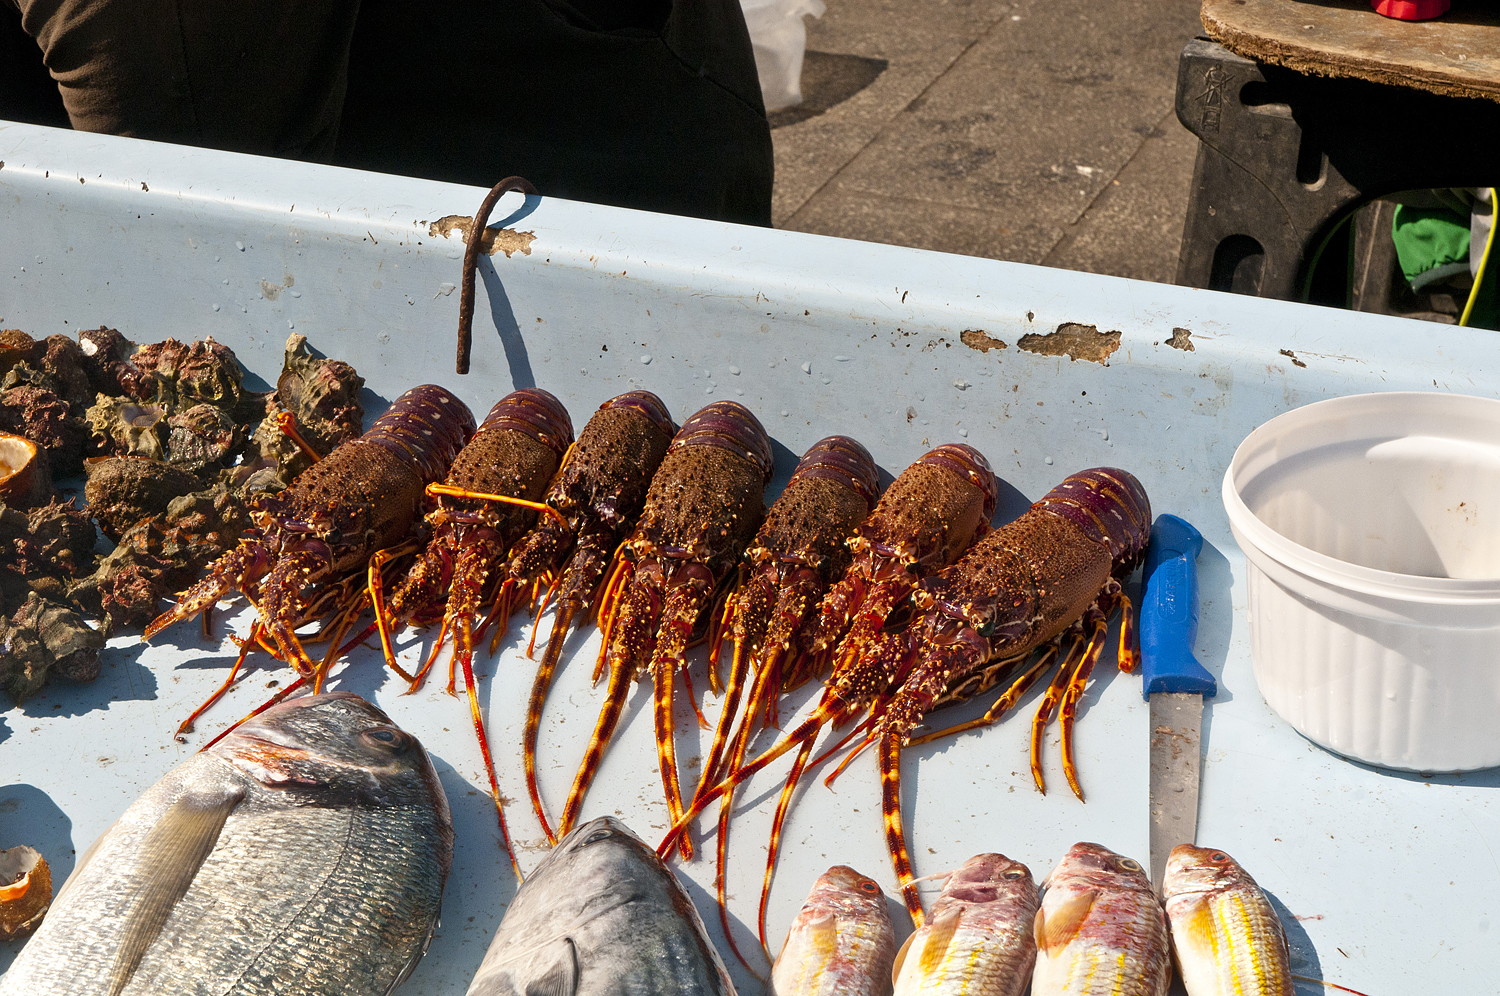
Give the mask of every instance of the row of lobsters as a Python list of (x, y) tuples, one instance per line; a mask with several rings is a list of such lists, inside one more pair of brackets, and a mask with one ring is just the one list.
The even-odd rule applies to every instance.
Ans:
[[(991, 530), (999, 483), (983, 455), (966, 444), (941, 445), (922, 456), (880, 493), (876, 466), (863, 445), (842, 435), (815, 442), (769, 510), (762, 497), (774, 470), (770, 441), (756, 416), (734, 401), (713, 402), (676, 427), (657, 396), (636, 390), (605, 402), (575, 439), (569, 415), (553, 395), (530, 387), (505, 396), (478, 426), (465, 404), (444, 388), (427, 384), (407, 392), (363, 435), (320, 458), (285, 491), (256, 499), (248, 535), (146, 630), (148, 638), (238, 590), (258, 611), (226, 690), (252, 648), (264, 647), (300, 675), (277, 699), (308, 683), (317, 691), (344, 651), (378, 632), (388, 664), (416, 688), (450, 640), (449, 691), (462, 672), (507, 850), (509, 839), (474, 685), (472, 655), (492, 626), (497, 638), (517, 606), (555, 609), (528, 706), (523, 745), (529, 795), (542, 828), (553, 843), (574, 826), (635, 680), (651, 682), (662, 784), (674, 826), (659, 851), (691, 857), (690, 820), (717, 800), (720, 912), (730, 799), (738, 785), (785, 753), (797, 752), (776, 816), (765, 878), (768, 890), (780, 827), (823, 728), (852, 725), (850, 755), (877, 748), (889, 848), (912, 916), (923, 920), (900, 820), (900, 754), (932, 710), (1003, 686), (995, 706), (972, 726), (993, 722), (1050, 672), (1033, 724), (1032, 771), (1044, 789), (1040, 754), (1046, 727), (1059, 716), (1066, 780), (1082, 799), (1072, 755), (1072, 722), (1085, 685), (1106, 648), (1107, 619), (1122, 609), (1118, 662), (1127, 671), (1135, 665), (1132, 611), (1120, 584), (1142, 558), (1152, 519), (1144, 489), (1123, 469), (1097, 468), (1070, 475), (1013, 523)], [(580, 770), (556, 821), (549, 818), (535, 776), (539, 718), (569, 630), (593, 620), (603, 632), (595, 682), (607, 675), (604, 702)], [(713, 743), (694, 791), (683, 793), (674, 747), (673, 712), (679, 673), (693, 695), (684, 652), (702, 638), (709, 644), (708, 682), (723, 698)], [(746, 760), (757, 734), (779, 721), (781, 696), (814, 677), (826, 682), (812, 712), (756, 758)], [(442, 626), (425, 666), (410, 673), (396, 661), (391, 633), (402, 624)], [(350, 636), (365, 608), (373, 606), (376, 622)], [(314, 639), (328, 644), (318, 661), (306, 649)], [(316, 638), (296, 632), (319, 620)]]

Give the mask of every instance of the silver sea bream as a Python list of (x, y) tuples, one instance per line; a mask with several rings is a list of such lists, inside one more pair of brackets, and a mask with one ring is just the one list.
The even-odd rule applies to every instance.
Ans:
[(0, 996), (261, 996), (316, 993), (320, 996), (384, 996), (405, 979), (424, 952), (434, 930), (452, 855), (453, 831), (446, 798), (423, 746), (359, 696), (344, 692), (296, 698), (243, 723), (215, 746), (174, 768), (135, 802), (84, 854), (38, 930), (0, 981)]
[(601, 817), (578, 827), (562, 839), (518, 889), (468, 991), (468, 996), (581, 996), (597, 994), (628, 996), (735, 996), (734, 987), (686, 891), (650, 847), (613, 817)]
[(1093, 843), (1075, 843), (1044, 883), (1045, 893), (1035, 923), (1038, 951), (1031, 996), (1165, 996), (1171, 977), (1170, 944), (1165, 914), (1140, 863)]
[(773, 967), (769, 991), (776, 996), (889, 996), (892, 990), (891, 972), (896, 950), (895, 933), (883, 891), (875, 881), (844, 865), (833, 867), (819, 877), (789, 929), (787, 939)]
[(995, 852), (973, 856), (950, 874), (926, 922), (907, 941), (896, 958), (894, 996), (1021, 996), (1030, 981), (1037, 950), (1032, 928), (1038, 911), (1038, 892), (1029, 867)]

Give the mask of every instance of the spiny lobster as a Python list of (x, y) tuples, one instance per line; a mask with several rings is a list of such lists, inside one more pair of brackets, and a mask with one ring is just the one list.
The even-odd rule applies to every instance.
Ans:
[[(251, 505), (251, 533), (209, 567), (205, 577), (180, 595), (178, 604), (155, 619), (144, 631), (148, 640), (168, 626), (206, 610), (233, 588), (243, 592), (256, 608), (258, 616), (245, 643), (246, 649), (269, 635), (279, 656), (320, 689), (332, 656), (315, 666), (294, 631), (304, 624), (336, 612), (335, 628), (342, 632), (358, 613), (364, 594), (357, 584), (373, 554), (404, 539), (420, 513), (426, 485), (441, 478), (475, 430), (474, 418), (464, 403), (444, 388), (428, 384), (406, 391), (361, 437), (341, 444), (278, 494), (258, 496)], [(182, 724), (181, 733), (232, 684), (244, 658), (243, 652), (223, 687)]]
[(745, 407), (731, 401), (717, 401), (698, 411), (682, 425), (651, 483), (639, 525), (617, 553), (601, 599), (599, 615), (604, 632), (600, 664), (609, 670), (606, 698), (581, 767), (572, 786), (556, 831), (560, 838), (572, 827), (621, 714), (631, 676), (651, 674), (654, 685), (654, 712), (660, 766), (670, 812), (674, 822), (682, 813), (673, 734), (673, 699), (676, 676), (697, 621), (756, 530), (764, 514), (763, 492), (774, 467), (770, 442), (757, 418)]
[(547, 600), (555, 604), (553, 627), (532, 687), (524, 731), (523, 748), (526, 780), (533, 807), (550, 844), (558, 840), (547, 819), (536, 777), (536, 751), (542, 711), (567, 633), (580, 612), (592, 602), (621, 537), (633, 527), (645, 501), (650, 481), (663, 460), (676, 429), (663, 402), (649, 391), (631, 391), (604, 402), (583, 429), (560, 472), (542, 500), (559, 515), (546, 517), (515, 546), (506, 569), (505, 586), (524, 585), (548, 573), (556, 576)]
[[(536, 510), (548, 508), (538, 502), (574, 437), (568, 413), (553, 395), (537, 388), (524, 388), (508, 394), (494, 405), (470, 442), (457, 455), (443, 484), (430, 484), (426, 491), (437, 498), (436, 507), (425, 516), (432, 536), (387, 601), (383, 594), (382, 571), (385, 562), (408, 553), (415, 544), (381, 551), (370, 560), (367, 587), (388, 665), (417, 688), (433, 661), (446, 633), (452, 631), (455, 667), (450, 664), (449, 693), (454, 692), (456, 670), (463, 673), (473, 723), (490, 782), (505, 850), (514, 863), (494, 768), (477, 699), (472, 665), (474, 620), (492, 578), (517, 539), (535, 522)], [(394, 623), (430, 621), (441, 605), (442, 629), (425, 666), (414, 675), (407, 674), (396, 661), (390, 638)]]
[[(760, 722), (775, 723), (777, 695), (802, 681), (797, 673), (804, 625), (834, 578), (840, 577), (852, 558), (846, 542), (855, 526), (868, 514), (878, 495), (878, 471), (866, 448), (847, 436), (831, 436), (817, 442), (804, 454), (787, 485), (768, 512), (741, 565), (739, 583), (727, 599), (711, 659), (712, 667), (726, 637), (733, 636), (733, 654), (718, 724), (699, 788), (711, 786), (724, 774), (737, 769)], [(732, 792), (721, 798), (715, 884), (725, 936), (743, 963), (729, 926), (724, 886), (728, 826)], [(736, 733), (729, 737), (747, 677), (753, 673), (750, 691)]]
[[(800, 748), (788, 777), (773, 823), (761, 906), (764, 910), (785, 814), (821, 730), (827, 725), (842, 725), (873, 704), (896, 676), (893, 662), (884, 650), (900, 640), (900, 635), (879, 633), (889, 612), (921, 578), (954, 561), (987, 526), (997, 500), (998, 482), (983, 455), (965, 444), (945, 444), (924, 455), (895, 480), (849, 542), (855, 558), (843, 580), (822, 600), (819, 623), (825, 638), (811, 643), (810, 652), (819, 653), (832, 641), (825, 635), (842, 629), (857, 610), (861, 613), (835, 658), (833, 671), (817, 704), (804, 721), (756, 759), (740, 767), (712, 788), (699, 790), (690, 808), (674, 824), (657, 851), (665, 857), (680, 837), (688, 822), (708, 805), (793, 748)], [(765, 944), (764, 917), (759, 932)]]
[(1116, 468), (1096, 468), (1072, 474), (1013, 522), (987, 536), (953, 566), (924, 581), (912, 599), (920, 615), (905, 633), (904, 647), (896, 648), (900, 673), (889, 694), (876, 706), (864, 745), (878, 744), (887, 842), (909, 912), (919, 926), (923, 921), (900, 815), (900, 753), (918, 723), (933, 707), (978, 693), (1010, 663), (1024, 665), (1035, 650), (1044, 648), (1037, 662), (1022, 671), (987, 716), (964, 729), (996, 721), (1060, 653), (1064, 638), (1071, 644), (1033, 719), (1032, 769), (1039, 788), (1044, 788), (1039, 757), (1044, 731), (1059, 703), (1064, 769), (1073, 791), (1082, 799), (1071, 755), (1074, 711), (1105, 644), (1108, 616), (1119, 606), (1123, 614), (1118, 661), (1123, 671), (1134, 669), (1134, 612), (1119, 583), (1142, 561), (1152, 518), (1146, 492), (1132, 475)]

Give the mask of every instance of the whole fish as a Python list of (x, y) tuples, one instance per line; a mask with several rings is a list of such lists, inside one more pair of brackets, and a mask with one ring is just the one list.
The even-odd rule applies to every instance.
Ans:
[(1248, 873), (1226, 852), (1184, 844), (1174, 848), (1168, 857), (1163, 888), (1163, 896), (1180, 971), (1189, 996), (1291, 996), (1295, 993), (1283, 926), (1265, 895)]
[(734, 987), (686, 891), (650, 847), (613, 817), (601, 817), (574, 829), (561, 840), (518, 889), (468, 991), (468, 996), (585, 996), (589, 994), (735, 996)]
[(379, 710), (350, 692), (291, 699), (242, 724), (217, 745), (174, 768), (132, 805), (84, 854), (39, 929), (0, 981), (0, 996), (174, 996), (178, 994), (364, 996), (388, 994), (413, 970), (431, 938), (452, 856), (453, 832), (447, 801), (424, 748)]
[(1038, 893), (1029, 867), (995, 852), (973, 856), (950, 875), (926, 923), (909, 937), (896, 960), (895, 996), (1020, 996), (1030, 981), (1038, 947), (1032, 930), (1038, 911)]
[(895, 934), (883, 891), (875, 881), (842, 864), (831, 868), (817, 880), (791, 926), (785, 944), (773, 967), (769, 990), (776, 996), (888, 996), (892, 991), (892, 967), (896, 949)]
[(1076, 843), (1044, 882), (1045, 892), (1035, 923), (1038, 951), (1031, 996), (1165, 996), (1171, 977), (1170, 944), (1165, 915), (1139, 862), (1092, 843)]

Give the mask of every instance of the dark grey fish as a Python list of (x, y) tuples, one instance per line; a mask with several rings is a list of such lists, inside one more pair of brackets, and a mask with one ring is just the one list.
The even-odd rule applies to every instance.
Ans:
[(261, 996), (267, 994), (382, 996), (404, 981), (424, 952), (436, 925), (442, 891), (452, 860), (453, 831), (447, 801), (423, 747), (373, 706), (349, 692), (293, 699), (245, 723), (214, 747), (173, 769), (126, 811), (83, 856), (41, 926), (0, 981), (0, 996)]
[(468, 992), (468, 996), (555, 996), (708, 994), (734, 996), (734, 987), (687, 893), (653, 850), (613, 817), (602, 817), (579, 827), (564, 837), (518, 890)]

